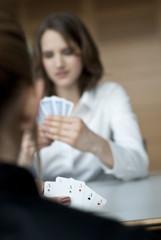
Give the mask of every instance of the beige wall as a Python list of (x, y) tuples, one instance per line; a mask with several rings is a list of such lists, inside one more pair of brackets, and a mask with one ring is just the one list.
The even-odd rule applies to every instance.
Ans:
[(61, 10), (72, 12), (79, 15), (89, 28), (99, 47), (102, 59), (105, 69), (105, 75), (102, 81), (115, 81), (121, 83), (127, 91), (131, 99), (132, 105), (137, 115), (143, 136), (146, 141), (148, 151), (150, 159), (150, 171), (161, 171), (161, 1), (157, 0), (83, 0), (61, 0), (57, 1), (51, 0), (6, 0), (15, 11), (23, 25), (29, 42), (31, 45), (35, 30), (41, 20), (48, 14), (54, 11)]

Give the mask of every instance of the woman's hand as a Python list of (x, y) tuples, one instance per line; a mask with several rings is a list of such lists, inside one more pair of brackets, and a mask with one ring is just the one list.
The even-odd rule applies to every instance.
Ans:
[(84, 123), (81, 119), (76, 117), (72, 117), (60, 116), (51, 115), (46, 117), (44, 122), (41, 127), (42, 127), (42, 130), (45, 137), (52, 141), (54, 140), (58, 140), (66, 143), (70, 145), (75, 148), (79, 149), (81, 151), (91, 151), (91, 149), (93, 145), (93, 134), (94, 134)]
[(52, 140), (46, 136), (46, 133), (44, 132), (43, 125), (40, 125), (38, 128), (38, 139), (39, 149), (43, 148), (44, 147), (48, 146), (54, 141)]
[(108, 167), (113, 168), (114, 164), (112, 153), (109, 143), (103, 138), (91, 131), (81, 119), (77, 117), (73, 117), (59, 116), (51, 115), (46, 117), (44, 122), (42, 125), (42, 130), (45, 137), (52, 141), (57, 140), (64, 142), (81, 151), (88, 152), (90, 152), (96, 155), (101, 161), (103, 163), (108, 166)]
[(43, 181), (35, 180), (36, 184), (38, 188), (39, 194), (40, 192), (40, 196), (48, 200), (50, 200), (61, 204), (64, 205), (68, 206), (70, 204), (71, 200), (69, 196), (65, 196), (53, 197), (48, 197), (44, 196), (44, 183)]
[(36, 149), (36, 145), (35, 143), (36, 139), (33, 139), (33, 136), (32, 131), (26, 131), (23, 135), (22, 139), (21, 148), (18, 161), (19, 166), (25, 167), (29, 167), (32, 166), (34, 158), (34, 152), (35, 154), (36, 150), (39, 150), (44, 147), (49, 146), (52, 142), (50, 139), (45, 137), (44, 134), (44, 133), (41, 128), (43, 127), (41, 126), (39, 126), (38, 129), (38, 145), (39, 149)]

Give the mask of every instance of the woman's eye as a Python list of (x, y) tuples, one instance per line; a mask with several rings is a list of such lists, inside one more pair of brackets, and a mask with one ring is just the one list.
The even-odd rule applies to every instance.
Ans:
[(71, 48), (66, 48), (68, 49), (64, 49), (63, 52), (64, 55), (72, 55), (74, 52), (75, 51)]
[(53, 57), (53, 53), (49, 51), (47, 52), (45, 52), (43, 53), (43, 57), (48, 58), (52, 58)]

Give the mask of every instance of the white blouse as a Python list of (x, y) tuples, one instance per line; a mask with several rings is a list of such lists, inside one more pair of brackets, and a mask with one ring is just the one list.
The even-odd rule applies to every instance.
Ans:
[(88, 127), (94, 132), (109, 142), (112, 152), (114, 160), (114, 165), (113, 170), (109, 168), (100, 161), (94, 154), (86, 152), (82, 152), (60, 141), (54, 141), (53, 144), (48, 147), (43, 148), (40, 152), (42, 164), (42, 176), (44, 181), (48, 180), (55, 181), (56, 176), (72, 177), (78, 180), (86, 181), (95, 180), (101, 173), (111, 174), (120, 179), (127, 180), (146, 176), (148, 172), (148, 157), (144, 148), (142, 139), (136, 117), (132, 110), (129, 98), (123, 88), (119, 84), (112, 82), (107, 82), (103, 84), (99, 84), (96, 88), (85, 92), (82, 96), (77, 107), (72, 115), (81, 118)]

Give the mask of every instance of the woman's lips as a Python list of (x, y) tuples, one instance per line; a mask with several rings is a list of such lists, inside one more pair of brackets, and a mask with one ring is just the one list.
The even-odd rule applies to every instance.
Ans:
[(56, 74), (57, 77), (62, 78), (66, 77), (68, 73), (67, 71), (65, 72), (60, 72)]

